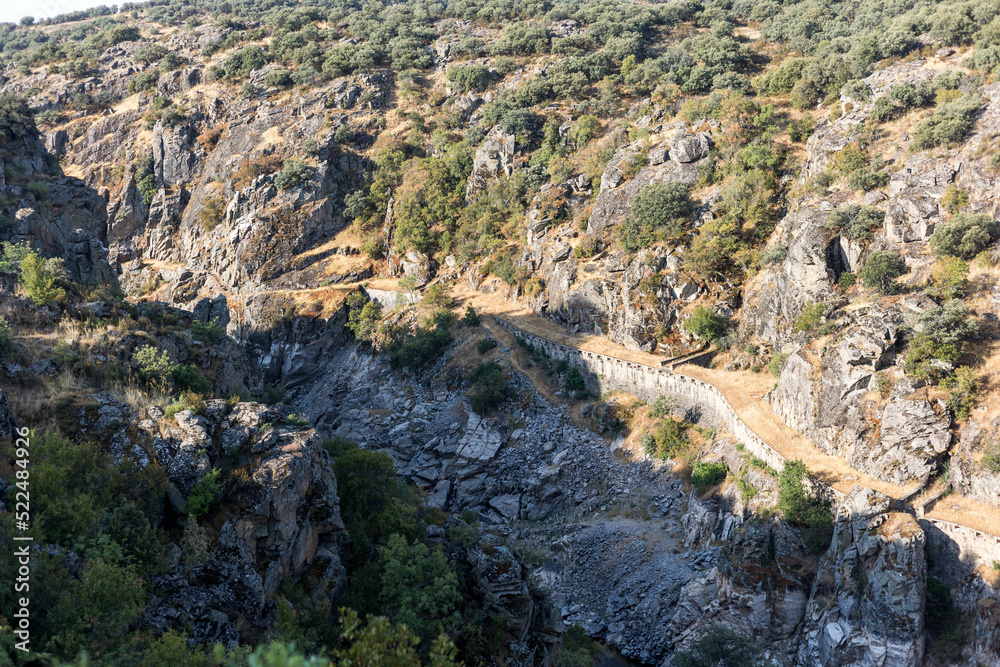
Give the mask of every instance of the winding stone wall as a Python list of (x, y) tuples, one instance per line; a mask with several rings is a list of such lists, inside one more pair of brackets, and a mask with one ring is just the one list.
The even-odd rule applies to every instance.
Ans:
[[(652, 403), (660, 394), (667, 394), (676, 399), (682, 407), (700, 411), (702, 421), (716, 427), (725, 427), (752, 454), (765, 462), (776, 471), (782, 471), (786, 459), (754, 433), (742, 420), (723, 395), (715, 386), (700, 380), (675, 373), (665, 368), (656, 368), (558, 344), (528, 333), (499, 318), (495, 318), (499, 324), (534, 347), (544, 350), (551, 358), (564, 361), (596, 376), (600, 391), (623, 391)], [(919, 521), (927, 536), (928, 545), (967, 565), (977, 562), (988, 565), (1000, 560), (1000, 537), (958, 524), (920, 516)], [(840, 501), (846, 495), (816, 480), (812, 480), (818, 493)]]
[(965, 573), (969, 566), (983, 565), (990, 566), (995, 562), (1000, 562), (1000, 537), (951, 522), (925, 517), (918, 519), (927, 539), (927, 544), (937, 559), (945, 558), (955, 562), (958, 567), (950, 568), (954, 581), (948, 583), (957, 583)]
[[(752, 454), (779, 472), (783, 469), (785, 458), (768, 445), (743, 422), (720, 391), (709, 383), (673, 372), (665, 368), (656, 368), (558, 344), (528, 333), (497, 317), (499, 324), (534, 347), (543, 350), (550, 358), (564, 361), (596, 376), (600, 392), (623, 391), (649, 402), (654, 402), (659, 395), (666, 394), (676, 399), (682, 408), (697, 412), (700, 422), (716, 427), (725, 427)], [(836, 496), (844, 495), (830, 489)]]

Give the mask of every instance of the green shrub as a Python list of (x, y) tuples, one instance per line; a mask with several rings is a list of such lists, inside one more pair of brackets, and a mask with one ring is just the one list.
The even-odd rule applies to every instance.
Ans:
[(865, 166), (851, 173), (848, 180), (849, 187), (853, 190), (866, 192), (887, 185), (889, 181), (889, 174), (885, 169), (881, 169), (874, 166)]
[(431, 329), (422, 327), (418, 327), (413, 333), (392, 341), (388, 348), (391, 365), (396, 368), (417, 369), (425, 365), (440, 356), (452, 341), (452, 337), (447, 327), (438, 326)]
[(761, 264), (766, 266), (781, 263), (787, 256), (788, 252), (786, 247), (779, 245), (774, 245), (763, 252), (761, 256)]
[(979, 332), (978, 322), (968, 315), (968, 310), (964, 303), (957, 299), (952, 299), (939, 306), (928, 309), (919, 316), (917, 322), (918, 333), (910, 342), (905, 359), (904, 371), (921, 379), (928, 380), (938, 377), (948, 372), (948, 366), (956, 363), (961, 356), (963, 348), (962, 341), (976, 336)]
[(981, 465), (987, 470), (995, 474), (1000, 474), (1000, 444), (994, 441), (987, 444), (984, 450), (983, 456), (981, 460)]
[(123, 42), (137, 41), (141, 38), (141, 34), (138, 28), (134, 26), (123, 25), (119, 24), (109, 28), (100, 33), (97, 38), (98, 42), (105, 46), (113, 46)]
[(470, 403), (474, 412), (483, 416), (500, 406), (509, 396), (509, 390), (507, 380), (501, 367), (497, 362), (482, 362), (474, 369), (469, 378), (472, 384), (472, 389), (470, 395)]
[(672, 664), (676, 667), (768, 667), (773, 663), (765, 659), (763, 650), (752, 640), (723, 625), (715, 625), (708, 628), (701, 637), (686, 650), (676, 652), (672, 658)]
[(178, 365), (171, 370), (171, 375), (175, 383), (180, 390), (187, 390), (203, 396), (210, 394), (212, 390), (212, 384), (201, 372), (197, 367), (190, 365)]
[(723, 462), (708, 463), (699, 461), (694, 463), (692, 471), (691, 480), (692, 484), (700, 490), (720, 484), (728, 476), (728, 466)]
[(949, 220), (939, 223), (930, 237), (931, 250), (937, 255), (951, 255), (967, 260), (971, 259), (981, 252), (996, 238), (998, 231), (997, 223), (988, 214), (959, 213)]
[(935, 297), (947, 299), (962, 298), (969, 287), (969, 282), (968, 278), (970, 267), (969, 263), (952, 256), (946, 256), (940, 258), (932, 270), (932, 286), (927, 292)]
[(778, 480), (778, 508), (786, 520), (800, 528), (807, 548), (814, 553), (820, 553), (828, 547), (833, 534), (833, 518), (830, 512), (829, 504), (807, 493), (803, 480), (808, 477), (808, 471), (800, 459), (786, 462)]
[(222, 490), (221, 472), (214, 467), (195, 483), (187, 500), (187, 512), (189, 516), (197, 518), (206, 515), (219, 496)]
[(961, 209), (969, 204), (969, 196), (967, 191), (950, 184), (941, 199), (941, 205), (952, 215), (957, 214)]
[(566, 373), (564, 380), (564, 389), (569, 396), (573, 396), (580, 392), (586, 391), (585, 379), (578, 368), (572, 366)]
[(876, 289), (884, 293), (891, 291), (894, 285), (894, 279), (906, 273), (907, 269), (905, 262), (893, 251), (876, 251), (869, 255), (859, 275), (865, 288)]
[(683, 454), (690, 447), (685, 424), (680, 420), (673, 418), (668, 418), (661, 421), (654, 432), (651, 439), (643, 442), (644, 449), (648, 455), (661, 459), (676, 458)]
[(857, 280), (856, 274), (844, 271), (837, 277), (837, 285), (841, 288), (846, 290), (854, 286)]
[(30, 108), (26, 99), (20, 95), (8, 92), (0, 94), (0, 137), (6, 140), (13, 140), (25, 138), (35, 138), (38, 134), (34, 113)]
[(683, 228), (684, 220), (694, 210), (688, 186), (679, 182), (668, 183), (652, 183), (642, 188), (633, 200), (630, 215), (622, 229), (622, 242), (624, 247), (631, 252), (650, 246), (662, 235), (669, 239), (676, 239)]
[(208, 344), (215, 345), (222, 341), (225, 335), (225, 327), (217, 320), (213, 320), (209, 322), (202, 322), (194, 319), (191, 324), (190, 331), (194, 339)]
[(649, 413), (651, 417), (659, 419), (671, 415), (677, 410), (678, 406), (677, 401), (671, 397), (660, 394), (654, 402)]
[(975, 369), (967, 366), (959, 366), (951, 375), (941, 382), (941, 387), (949, 391), (946, 404), (949, 409), (957, 420), (963, 420), (967, 418), (975, 403), (976, 391), (978, 384), (978, 379)]
[(583, 628), (577, 624), (572, 624), (561, 637), (561, 643), (554, 656), (553, 667), (588, 667), (596, 664), (597, 659), (601, 652), (599, 645), (587, 635)]
[(944, 104), (930, 117), (918, 124), (913, 133), (914, 139), (910, 150), (920, 150), (941, 145), (954, 145), (960, 143), (965, 137), (974, 124), (976, 115), (982, 105), (982, 101), (978, 96), (967, 94), (955, 100)]
[(263, 84), (268, 87), (287, 88), (291, 87), (294, 83), (291, 72), (284, 69), (276, 69), (266, 74), (263, 80)]
[(476, 349), (479, 354), (482, 355), (495, 348), (497, 345), (496, 341), (488, 338), (483, 338), (478, 341), (476, 345)]
[(864, 241), (873, 240), (875, 229), (881, 225), (883, 215), (870, 206), (849, 205), (831, 213), (824, 226), (838, 232), (853, 240)]
[(465, 66), (457, 65), (449, 68), (447, 74), (447, 81), (459, 92), (481, 92), (485, 90), (489, 84), (490, 74), (490, 67), (483, 65), (469, 65)]
[(382, 306), (376, 301), (372, 300), (361, 290), (348, 296), (346, 303), (348, 310), (348, 319), (347, 326), (352, 332), (357, 340), (364, 341), (372, 341), (382, 316)]
[(766, 367), (770, 373), (776, 377), (780, 375), (789, 356), (789, 353), (777, 353), (772, 356)]
[(226, 201), (221, 197), (209, 197), (204, 202), (203, 207), (198, 216), (199, 222), (204, 231), (208, 232), (214, 229), (223, 221), (226, 208)]
[(710, 343), (718, 339), (724, 334), (728, 324), (726, 319), (714, 313), (712, 309), (706, 306), (698, 308), (684, 324), (685, 330), (700, 339)]
[(172, 375), (177, 366), (171, 359), (169, 353), (165, 350), (159, 351), (154, 347), (147, 344), (137, 349), (132, 358), (132, 362), (136, 365), (141, 378), (148, 383), (165, 383)]
[(310, 182), (315, 174), (315, 169), (303, 161), (295, 158), (290, 158), (284, 162), (282, 170), (275, 179), (275, 186), (279, 189), (284, 190), (292, 187), (304, 185)]
[(269, 58), (268, 54), (259, 46), (255, 45), (250, 45), (228, 56), (223, 63), (222, 68), (225, 77), (231, 79), (239, 79), (247, 77), (253, 71), (262, 67), (268, 62)]
[(31, 301), (37, 305), (48, 305), (63, 297), (63, 290), (57, 286), (57, 281), (65, 276), (64, 261), (60, 258), (54, 258), (44, 259), (32, 250), (19, 262), (20, 281), (25, 293)]
[(793, 325), (793, 330), (797, 332), (804, 332), (811, 331), (820, 325), (827, 308), (826, 304), (819, 301), (806, 305), (802, 312), (796, 319)]
[(468, 304), (464, 315), (461, 321), (465, 326), (472, 327), (479, 326), (480, 322), (479, 316), (477, 314), (474, 307), (470, 304)]
[(444, 283), (434, 283), (425, 290), (422, 300), (425, 303), (437, 309), (444, 308), (448, 308), (452, 305), (453, 301), (448, 288)]
[(13, 343), (14, 337), (12, 328), (8, 320), (4, 317), (0, 315), (0, 356), (8, 356), (13, 350)]
[(49, 193), (49, 185), (41, 181), (29, 181), (24, 187), (25, 190), (33, 196), (36, 200), (40, 201), (46, 199)]
[(127, 89), (129, 95), (144, 91), (151, 91), (155, 90), (160, 76), (160, 72), (156, 67), (152, 69), (140, 72), (129, 81)]

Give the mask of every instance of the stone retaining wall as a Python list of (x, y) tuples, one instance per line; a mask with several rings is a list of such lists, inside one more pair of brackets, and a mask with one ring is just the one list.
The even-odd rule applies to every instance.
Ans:
[[(918, 520), (926, 535), (928, 546), (938, 554), (950, 556), (957, 561), (973, 566), (980, 565), (991, 567), (994, 562), (1000, 562), (1000, 537), (958, 524), (928, 517), (923, 517)], [(952, 568), (959, 575), (964, 574), (966, 568)]]
[[(499, 318), (495, 318), (499, 324), (534, 347), (544, 350), (551, 358), (564, 360), (568, 363), (596, 375), (600, 391), (624, 391), (650, 403), (662, 394), (669, 394), (687, 409), (699, 409), (703, 420), (716, 427), (725, 427), (749, 452), (780, 473), (786, 459), (754, 433), (742, 420), (723, 395), (715, 386), (700, 380), (675, 373), (665, 368), (656, 368), (558, 344), (528, 333)], [(1000, 562), (1000, 537), (972, 529), (962, 525), (920, 516), (919, 521), (927, 536), (928, 544), (947, 550), (965, 563), (971, 558), (989, 566), (995, 561)], [(844, 500), (845, 494), (816, 480), (812, 480), (815, 489), (819, 494), (838, 501)]]
[[(528, 333), (497, 317), (499, 324), (534, 347), (543, 350), (552, 359), (563, 360), (596, 376), (601, 392), (622, 391), (636, 396), (647, 402), (654, 402), (658, 396), (666, 394), (676, 399), (682, 408), (698, 411), (699, 421), (715, 427), (724, 427), (753, 455), (780, 473), (784, 466), (785, 458), (759, 438), (740, 418), (720, 391), (712, 385), (698, 379), (675, 373), (665, 368), (656, 368), (562, 345)], [(839, 498), (844, 495), (831, 489)]]

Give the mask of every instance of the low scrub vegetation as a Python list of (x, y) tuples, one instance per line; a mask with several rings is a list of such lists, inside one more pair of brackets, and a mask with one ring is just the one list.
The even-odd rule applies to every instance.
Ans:
[(808, 478), (808, 471), (803, 463), (798, 460), (786, 461), (778, 481), (778, 509), (784, 518), (801, 530), (804, 542), (809, 550), (815, 553), (823, 552), (828, 548), (833, 534), (833, 518), (829, 503), (819, 499), (814, 495), (807, 491), (804, 480)]

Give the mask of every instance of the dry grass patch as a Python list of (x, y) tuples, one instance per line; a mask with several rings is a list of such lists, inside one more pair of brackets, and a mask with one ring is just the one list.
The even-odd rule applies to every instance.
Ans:
[(903, 538), (911, 538), (922, 532), (917, 520), (910, 514), (903, 512), (889, 512), (886, 520), (878, 527), (878, 533), (885, 537), (891, 537), (897, 533)]
[(958, 494), (952, 493), (940, 499), (926, 512), (925, 516), (962, 525), (975, 530), (993, 535), (1000, 536), (1000, 508), (989, 506)]

